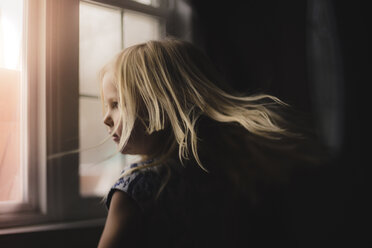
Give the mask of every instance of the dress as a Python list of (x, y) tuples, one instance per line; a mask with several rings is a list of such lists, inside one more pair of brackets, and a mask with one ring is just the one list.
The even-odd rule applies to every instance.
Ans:
[[(226, 198), (224, 182), (208, 174), (199, 168), (190, 169), (179, 164), (171, 164), (169, 173), (163, 165), (141, 169), (119, 179), (112, 187), (107, 196), (106, 205), (109, 209), (112, 195), (117, 190), (126, 192), (141, 208), (145, 217), (145, 223), (142, 237), (146, 243), (144, 247), (238, 247), (231, 235), (236, 233), (238, 227), (234, 208), (237, 204), (232, 204), (231, 200)], [(168, 175), (170, 175), (169, 179), (165, 187), (157, 197), (160, 188)], [(128, 168), (134, 168), (141, 165), (137, 163), (132, 165)]]
[[(127, 193), (138, 205), (142, 211), (146, 211), (153, 203), (155, 199), (157, 193), (161, 185), (164, 176), (159, 169), (159, 167), (150, 167), (152, 168), (143, 169), (139, 171), (135, 171), (129, 175), (119, 178), (111, 188), (107, 196), (106, 201), (106, 205), (108, 209), (110, 206), (111, 198), (116, 189)], [(123, 170), (121, 174), (125, 174), (125, 171), (151, 162), (152, 161), (146, 161), (144, 162), (131, 164), (128, 168)]]
[[(254, 207), (245, 199), (234, 195), (226, 179), (221, 176), (205, 172), (196, 166), (184, 167), (180, 164), (171, 164), (170, 169), (170, 177), (168, 182), (157, 198), (159, 190), (168, 174), (163, 165), (141, 169), (119, 179), (112, 187), (108, 195), (106, 204), (109, 209), (112, 194), (117, 190), (124, 191), (137, 202), (143, 212), (145, 221), (141, 236), (145, 247), (175, 247), (179, 248), (186, 247), (190, 248), (207, 247), (267, 247), (274, 244), (287, 244), (286, 235), (283, 235), (283, 227), (279, 219), (270, 209), (274, 205), (270, 203)], [(136, 167), (142, 164), (132, 164), (130, 168)], [(283, 215), (282, 211), (279, 216)]]

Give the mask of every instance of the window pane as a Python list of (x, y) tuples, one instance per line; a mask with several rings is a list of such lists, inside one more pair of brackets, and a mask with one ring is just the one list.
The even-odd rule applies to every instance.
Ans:
[(10, 1), (0, 0), (0, 201), (22, 201), (22, 177), (20, 143), (20, 129), (21, 125), (20, 110), (21, 106), (20, 95), (22, 89), (21, 84), (21, 76), (22, 70), (21, 66), (23, 7), (23, 0), (18, 0)]
[(94, 5), (84, 3), (80, 3), (80, 34), (79, 49), (80, 63), (79, 67), (80, 89), (80, 94), (90, 95), (99, 96), (98, 72), (112, 57), (120, 51), (122, 47), (121, 42), (121, 11)]
[(100, 69), (121, 50), (122, 46), (121, 15), (121, 11), (95, 5), (84, 3), (80, 3), (80, 28), (79, 55), (80, 59), (79, 74), (79, 89), (80, 93), (79, 110), (79, 134), (80, 146), (83, 150), (80, 154), (80, 165), (79, 169), (80, 179), (80, 193), (84, 196), (104, 195), (120, 172), (123, 165), (123, 155), (117, 155), (110, 159), (104, 159), (115, 153), (115, 145), (111, 139), (104, 144), (93, 149), (84, 150), (84, 149), (93, 147), (101, 143), (108, 134), (102, 121), (102, 109), (99, 97), (99, 87), (98, 74)]
[(158, 39), (163, 36), (161, 23), (159, 19), (155, 17), (132, 11), (125, 11), (123, 17), (123, 27), (124, 47), (128, 47), (135, 44), (145, 42), (152, 39)]

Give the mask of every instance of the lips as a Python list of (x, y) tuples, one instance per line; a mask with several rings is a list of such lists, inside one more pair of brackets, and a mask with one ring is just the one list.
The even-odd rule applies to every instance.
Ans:
[(115, 142), (119, 142), (120, 141), (120, 137), (116, 134), (113, 134), (112, 137)]

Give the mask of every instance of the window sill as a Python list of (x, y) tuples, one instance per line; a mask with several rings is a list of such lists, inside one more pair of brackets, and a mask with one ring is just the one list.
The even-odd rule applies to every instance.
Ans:
[(93, 227), (103, 227), (105, 222), (105, 218), (100, 218), (98, 219), (86, 220), (70, 222), (62, 222), (47, 224), (36, 225), (28, 226), (16, 227), (0, 229), (0, 235), (18, 234), (25, 233), (41, 232), (46, 231), (64, 230), (69, 229), (75, 229)]

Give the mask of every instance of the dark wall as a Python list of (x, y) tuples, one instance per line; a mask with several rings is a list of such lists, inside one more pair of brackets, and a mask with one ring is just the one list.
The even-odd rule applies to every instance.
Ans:
[(13, 234), (4, 235), (0, 235), (0, 247), (5, 248), (21, 248), (25, 247), (36, 248), (51, 248), (49, 247), (58, 248), (90, 248), (98, 246), (99, 239), (103, 230), (103, 227), (86, 227), (84, 228), (73, 228), (69, 229), (67, 228), (59, 230), (54, 230), (34, 232)]
[[(322, 237), (330, 243), (346, 244), (356, 247), (367, 247), (367, 229), (362, 228), (369, 225), (371, 218), (369, 201), (371, 174), (367, 136), (369, 119), (368, 100), (369, 86), (372, 82), (370, 73), (371, 67), (369, 34), (371, 19), (365, 2), (357, 1), (307, 0), (266, 1), (258, 0), (242, 1), (188, 0), (193, 10), (193, 41), (205, 50), (230, 84), (239, 91), (248, 93), (263, 92), (274, 94), (296, 108), (309, 114), (323, 139), (331, 143), (335, 150), (331, 167), (321, 175), (322, 184), (318, 184), (318, 192), (308, 188), (310, 193), (323, 194), (314, 200), (318, 208), (325, 209), (322, 217), (329, 219), (329, 223), (318, 223), (308, 227), (309, 237), (302, 236), (302, 243), (306, 245), (306, 238), (311, 239), (311, 228), (335, 229), (323, 231), (330, 237)], [(328, 37), (318, 51), (311, 49), (309, 13), (313, 13), (313, 18), (318, 18), (309, 8), (317, 8), (318, 3), (325, 4), (328, 15), (317, 30)], [(310, 63), (314, 52), (320, 52), (320, 56), (315, 61), (318, 75), (314, 75)], [(317, 83), (313, 78), (326, 78), (331, 74), (333, 80), (324, 80)], [(308, 180), (320, 180), (319, 176)], [(328, 55), (333, 56), (330, 60), (326, 59)], [(320, 67), (318, 62), (324, 63)]]
[(310, 110), (310, 99), (306, 74), (306, 27), (306, 1), (235, 1), (231, 2), (223, 1), (196, 1), (190, 1), (194, 9), (194, 36), (195, 42), (202, 46), (226, 77), (229, 83), (239, 91), (254, 92), (263, 91), (279, 96), (289, 103), (293, 103), (303, 109)]
[(362, 243), (371, 245), (371, 242), (365, 237), (370, 237), (369, 228), (363, 228), (371, 224), (372, 219), (371, 214), (372, 207), (370, 199), (371, 191), (371, 180), (372, 172), (370, 164), (370, 150), (371, 146), (369, 140), (370, 134), (370, 106), (369, 99), (370, 85), (372, 81), (371, 74), (372, 63), (371, 62), (371, 27), (372, 19), (365, 1), (356, 1), (350, 2), (333, 0), (336, 17), (336, 22), (339, 29), (339, 36), (343, 59), (343, 72), (345, 92), (344, 108), (345, 112), (345, 117), (344, 122), (345, 128), (344, 132), (345, 140), (340, 158), (342, 159), (342, 165), (347, 174), (345, 182), (349, 185), (349, 190), (350, 194), (346, 200), (346, 208), (349, 214), (346, 217), (356, 243), (356, 247), (362, 247)]
[[(335, 93), (339, 95), (338, 110), (343, 112), (341, 119), (343, 127), (342, 134), (343, 138), (341, 151), (350, 154), (360, 154), (364, 136), (361, 131), (367, 128), (360, 126), (367, 121), (368, 115), (363, 114), (367, 109), (368, 91), (371, 80), (369, 71), (371, 67), (370, 50), (371, 41), (369, 37), (371, 26), (366, 4), (362, 1), (358, 1), (312, 0), (297, 0), (275, 1), (265, 0), (235, 1), (231, 2), (215, 0), (179, 0), (187, 2), (192, 8), (193, 14), (193, 41), (205, 50), (231, 86), (239, 91), (249, 93), (264, 92), (273, 94), (299, 109), (314, 114), (314, 118), (318, 118), (316, 107), (318, 91), (339, 91)], [(316, 2), (324, 2), (330, 16), (321, 23), (329, 26), (320, 31), (328, 32), (335, 47), (325, 47), (324, 51), (333, 49), (338, 51), (329, 52), (337, 61), (339, 69), (330, 73), (339, 73), (337, 85), (333, 88), (315, 86), (315, 82), (309, 59), (314, 51), (310, 44), (311, 26), (309, 19), (310, 8), (317, 8)], [(325, 92), (323, 97), (327, 97), (327, 92)], [(326, 22), (332, 22), (331, 26)]]

